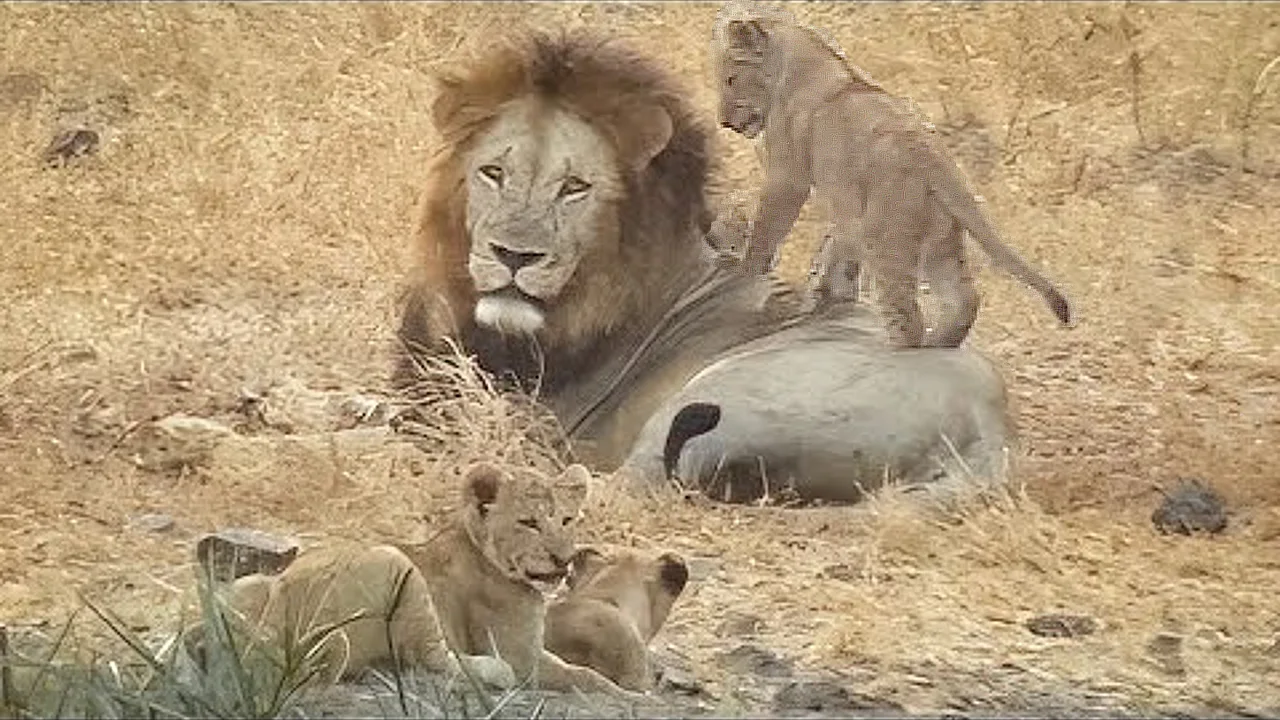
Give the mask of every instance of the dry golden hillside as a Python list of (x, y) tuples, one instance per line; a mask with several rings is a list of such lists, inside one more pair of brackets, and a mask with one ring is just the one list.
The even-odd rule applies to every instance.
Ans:
[[(978, 278), (984, 305), (971, 339), (1005, 371), (1022, 443), (1018, 472), (1026, 497), (940, 525), (903, 510), (890, 498), (859, 511), (684, 506), (672, 509), (615, 497), (587, 520), (583, 536), (680, 549), (704, 567), (658, 639), (729, 707), (741, 688), (719, 655), (745, 642), (727, 618), (760, 618), (752, 640), (810, 669), (838, 671), (851, 688), (917, 710), (1068, 705), (1168, 711), (1280, 713), (1280, 471), (1280, 258), (1276, 252), (1280, 167), (1280, 9), (1269, 3), (808, 3), (789, 4), (801, 20), (827, 28), (851, 59), (894, 92), (911, 96), (937, 125), (1009, 242), (1062, 286), (1076, 304), (1079, 326), (1064, 331), (1027, 288), (990, 271)], [(551, 3), (9, 4), (0, 7), (0, 402), (0, 621), (19, 631), (62, 621), (82, 590), (114, 606), (136, 626), (161, 630), (188, 599), (192, 539), (216, 526), (243, 525), (294, 535), (309, 543), (419, 536), (452, 500), (449, 470), (474, 453), (513, 454), (481, 437), (437, 460), (390, 440), (377, 428), (344, 429), (329, 398), (385, 390), (397, 296), (410, 261), (409, 240), (433, 132), (427, 116), (433, 66), (460, 45), (515, 26), (589, 26), (639, 44), (670, 65), (711, 120), (715, 106), (707, 49), (716, 3)], [(1222, 491), (1233, 511), (1227, 532), (1211, 538), (1160, 537), (1148, 521), (1160, 491), (1181, 476), (1200, 476)], [(149, 420), (176, 413), (253, 419), (191, 466), (167, 464), (147, 434)], [(751, 190), (763, 178), (749, 142), (721, 129), (718, 188)], [(1090, 615), (1100, 627), (1092, 636), (1064, 639), (1032, 636), (1023, 621), (1051, 611)], [(81, 127), (100, 133), (98, 151), (51, 168), (42, 155), (59, 131)], [(807, 209), (784, 254), (784, 275), (800, 278), (822, 221)], [(174, 528), (151, 533), (130, 524), (140, 513), (170, 514)]]

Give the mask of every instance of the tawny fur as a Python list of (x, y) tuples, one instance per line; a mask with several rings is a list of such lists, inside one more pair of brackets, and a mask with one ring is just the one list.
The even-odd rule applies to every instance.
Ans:
[(652, 554), (626, 548), (584, 547), (575, 554), (568, 581), (569, 589), (565, 597), (552, 603), (547, 612), (545, 645), (550, 651), (568, 661), (594, 668), (624, 688), (641, 691), (652, 688), (655, 676), (647, 645), (660, 629), (688, 581), (688, 570), (683, 558), (673, 553)]
[[(1038, 291), (1063, 325), (1070, 322), (1069, 303), (1057, 289), (1004, 244), (941, 143), (904, 98), (894, 97), (854, 66), (813, 30), (796, 24), (789, 14), (759, 2), (727, 2), (716, 22), (713, 44), (720, 92), (720, 123), (752, 139), (763, 132), (766, 177), (746, 254), (747, 265), (756, 272), (768, 272), (812, 189), (831, 212), (831, 232), (818, 255), (810, 289), (817, 306), (833, 300), (857, 300), (860, 267), (870, 271), (890, 343), (902, 347), (960, 345), (976, 318), (979, 302), (962, 243), (967, 230), (994, 262)], [(922, 275), (944, 307), (928, 334), (916, 297)]]

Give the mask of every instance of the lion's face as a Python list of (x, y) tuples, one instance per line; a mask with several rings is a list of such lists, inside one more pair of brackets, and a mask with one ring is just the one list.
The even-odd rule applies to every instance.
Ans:
[(532, 96), (510, 102), (477, 141), (466, 158), (468, 197), (466, 212), (467, 230), (471, 240), (468, 270), (479, 296), (474, 312), (476, 322), (509, 334), (533, 334), (545, 326), (547, 310), (570, 286), (578, 269), (590, 258), (603, 259), (617, 252), (619, 205), (625, 192), (615, 148), (596, 129), (576, 115)]
[[(567, 574), (575, 548), (568, 527), (576, 515), (552, 490), (552, 485), (525, 473), (517, 476), (488, 463), (480, 463), (470, 468), (464, 481), (465, 523), (468, 533), (488, 561), (510, 579), (544, 590), (557, 583)], [(584, 491), (577, 479), (587, 472), (580, 466), (571, 466), (556, 484), (561, 491)]]
[(757, 137), (766, 124), (771, 103), (772, 90), (765, 64), (766, 33), (760, 24), (754, 21), (735, 21), (727, 24), (721, 37), (717, 39), (716, 74), (720, 99), (718, 117), (720, 124), (751, 139)]

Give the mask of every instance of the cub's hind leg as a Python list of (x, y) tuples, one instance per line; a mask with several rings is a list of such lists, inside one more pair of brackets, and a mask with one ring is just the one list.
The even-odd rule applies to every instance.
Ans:
[(935, 206), (921, 248), (921, 271), (929, 282), (931, 295), (937, 298), (930, 330), (926, 333), (924, 345), (931, 347), (957, 347), (963, 342), (975, 321), (979, 306), (979, 297), (974, 285), (973, 275), (965, 254), (964, 228), (940, 206)]
[(862, 260), (861, 249), (858, 244), (856, 230), (833, 224), (823, 239), (822, 244), (811, 263), (805, 294), (805, 305), (807, 310), (817, 311), (835, 303), (846, 302), (857, 302), (860, 294), (860, 275)]
[(887, 164), (878, 175), (876, 184), (869, 194), (866, 215), (863, 221), (865, 256), (872, 280), (873, 294), (884, 321), (887, 341), (892, 346), (900, 348), (921, 347), (924, 337), (923, 317), (917, 299), (919, 284), (920, 242), (926, 226), (925, 213), (929, 199), (928, 189), (923, 180), (912, 176), (913, 168)]

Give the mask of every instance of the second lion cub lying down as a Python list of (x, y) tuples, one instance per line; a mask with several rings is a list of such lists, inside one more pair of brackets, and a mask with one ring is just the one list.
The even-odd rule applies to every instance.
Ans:
[(343, 623), (359, 612), (365, 617), (331, 634), (319, 652), (322, 667), (330, 681), (394, 660), (436, 671), (458, 668), (448, 650), (455, 650), (468, 670), (490, 686), (509, 687), (531, 677), (530, 687), (604, 693), (623, 698), (638, 697), (591, 668), (573, 664), (544, 649), (545, 596), (542, 585), (557, 583), (565, 576), (575, 549), (566, 527), (574, 515), (561, 504), (553, 490), (583, 492), (589, 475), (581, 465), (572, 466), (554, 483), (546, 483), (529, 470), (516, 475), (484, 462), (470, 468), (463, 481), (462, 506), (441, 532), (424, 543), (357, 550), (321, 549), (306, 552), (278, 576), (253, 575), (238, 579), (229, 589), (228, 603), (269, 638), (299, 637), (330, 624)]
[(655, 674), (649, 658), (648, 644), (664, 623), (672, 606), (688, 583), (689, 571), (683, 559), (672, 553), (654, 555), (624, 548), (585, 547), (575, 554), (568, 580), (569, 591), (565, 597), (551, 604), (547, 611), (545, 644), (549, 650), (566, 661), (592, 667), (619, 685), (630, 690), (645, 691), (653, 687)]

